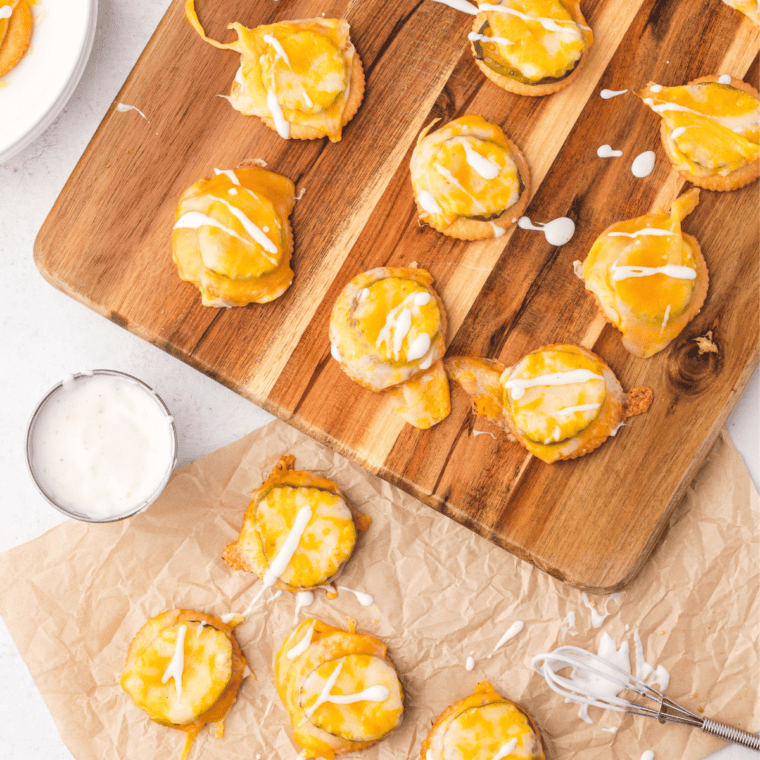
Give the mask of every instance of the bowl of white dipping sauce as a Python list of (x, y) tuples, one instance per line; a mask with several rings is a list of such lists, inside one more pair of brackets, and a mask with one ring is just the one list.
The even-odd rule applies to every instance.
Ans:
[(27, 429), (26, 452), (28, 468), (39, 491), (50, 504), (68, 516), (88, 522), (109, 522), (132, 516), (146, 509), (159, 495), (167, 483), (177, 460), (177, 437), (173, 419), (161, 398), (145, 383), (127, 374), (111, 370), (96, 370), (70, 375), (51, 389), (37, 406)]

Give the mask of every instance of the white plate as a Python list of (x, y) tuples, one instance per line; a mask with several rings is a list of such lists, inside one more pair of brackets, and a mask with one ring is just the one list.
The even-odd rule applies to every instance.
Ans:
[(30, 50), (18, 65), (0, 80), (5, 86), (0, 87), (0, 164), (26, 147), (42, 133), (60, 113), (76, 87), (87, 63), (95, 35), (97, 16), (97, 0), (71, 0), (67, 2), (52, 0), (41, 0), (39, 5), (31, 6), (36, 20), (34, 24)]

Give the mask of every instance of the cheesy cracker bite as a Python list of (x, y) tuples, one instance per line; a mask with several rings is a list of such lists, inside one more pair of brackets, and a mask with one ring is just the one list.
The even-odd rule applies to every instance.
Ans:
[(269, 477), (253, 495), (245, 516), (238, 540), (228, 545), (223, 552), (223, 558), (231, 568), (255, 573), (264, 581), (265, 587), (274, 586), (294, 593), (319, 587), (336, 579), (353, 553), (359, 531), (366, 531), (371, 520), (352, 507), (336, 483), (309, 472), (295, 470), (295, 457), (286, 454), (279, 461)]
[(349, 37), (349, 24), (343, 19), (319, 18), (279, 22), (250, 29), (237, 22), (227, 25), (239, 36), (235, 42), (221, 43), (207, 37), (195, 11), (194, 0), (186, 0), (186, 15), (193, 27), (204, 40), (217, 48), (233, 50), (240, 54), (240, 66), (234, 80), (229, 99), (234, 108), (244, 114), (256, 116), (285, 139), (315, 139), (327, 137), (334, 143), (341, 139), (343, 127), (353, 118), (363, 99), (365, 80), (361, 61)]
[(352, 623), (346, 631), (314, 619), (306, 619), (284, 641), (275, 659), (275, 686), (290, 719), (294, 738), (303, 758), (333, 758), (337, 755), (365, 749), (377, 743), (400, 725), (404, 714), (403, 691), (394, 666), (387, 654), (387, 647), (375, 636), (357, 634)]

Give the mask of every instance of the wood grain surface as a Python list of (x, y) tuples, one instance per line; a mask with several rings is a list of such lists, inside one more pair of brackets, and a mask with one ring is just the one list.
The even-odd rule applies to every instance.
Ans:
[[(710, 291), (702, 312), (665, 351), (646, 361), (626, 353), (617, 331), (605, 324), (572, 268), (608, 224), (668, 205), (686, 185), (671, 169), (659, 141), (659, 120), (631, 93), (605, 102), (600, 89), (638, 89), (650, 80), (673, 86), (707, 74), (730, 74), (758, 85), (760, 32), (720, 0), (585, 0), (582, 8), (596, 35), (587, 66), (572, 86), (548, 98), (527, 98), (503, 92), (479, 73), (465, 38), (472, 18), (429, 0), (256, 0), (198, 0), (199, 15), (213, 38), (230, 39), (225, 24), (236, 19), (249, 26), (322, 15), (346, 17), (367, 73), (366, 99), (339, 143), (284, 141), (255, 118), (241, 116), (224, 99), (238, 66), (238, 55), (204, 45), (184, 19), (183, 0), (175, 0), (98, 129), (37, 237), (34, 254), (40, 271), (53, 285), (111, 320), (169, 352), (510, 551), (575, 586), (598, 592), (617, 590), (630, 581), (667, 530), (667, 522), (759, 359), (758, 184), (730, 193), (702, 192), (699, 206), (683, 227), (700, 241), (710, 272)], [(452, 388), (452, 414), (428, 432), (403, 424), (388, 399), (353, 384), (330, 357), (327, 321), (339, 291), (355, 274), (377, 266), (407, 266), (413, 261), (432, 272), (449, 314), (449, 353), (490, 356), (509, 364), (544, 343), (579, 342), (607, 360), (626, 388), (647, 384), (655, 390), (654, 406), (594, 453), (577, 461), (546, 465), (503, 437), (472, 436), (475, 421), (464, 393)], [(171, 232), (177, 200), (185, 188), (215, 168), (231, 168), (247, 157), (259, 157), (306, 189), (292, 216), (296, 242), (293, 287), (274, 303), (227, 310), (202, 307), (197, 289), (179, 280), (171, 260)], [(418, 224), (407, 167), (419, 129), (434, 118), (448, 119), (474, 112), (500, 125), (526, 154), (535, 191), (526, 215), (536, 222), (569, 215), (578, 225), (574, 239), (563, 247), (552, 247), (535, 231), (512, 230), (500, 239), (471, 243), (453, 240)], [(654, 173), (636, 180), (629, 169), (634, 156), (653, 148), (658, 156)], [(720, 352), (699, 354), (694, 338), (712, 329)], [(604, 142), (624, 151), (624, 158), (599, 159), (595, 151)], [(137, 106), (148, 116), (114, 110), (118, 102)]]

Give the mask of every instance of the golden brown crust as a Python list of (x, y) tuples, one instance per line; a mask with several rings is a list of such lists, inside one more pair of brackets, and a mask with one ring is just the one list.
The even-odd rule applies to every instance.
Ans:
[[(340, 497), (350, 510), (354, 523), (358, 531), (365, 532), (371, 523), (371, 518), (358, 511), (351, 503), (336, 483), (306, 470), (299, 471), (295, 470), (295, 456), (287, 454), (280, 458), (267, 479), (254, 493), (246, 510), (241, 529), (250, 521), (254, 521), (258, 504), (268, 494), (272, 487), (283, 484), (298, 487), (309, 487), (327, 491)], [(240, 545), (240, 539), (227, 545), (221, 555), (231, 569), (255, 573), (261, 577), (261, 567), (254, 562), (248, 551)], [(275, 585), (279, 589), (296, 593), (306, 589), (299, 587), (294, 587), (278, 579)], [(342, 569), (326, 582), (334, 580), (340, 573)]]
[[(365, 89), (365, 76), (362, 62), (357, 51), (355, 51), (352, 59), (350, 91), (341, 120), (341, 128), (348, 124), (357, 112), (363, 100)], [(328, 137), (325, 133), (313, 127), (290, 123), (290, 139), (313, 140)], [(272, 130), (278, 132), (272, 118), (261, 116), (262, 122)], [(336, 138), (330, 137), (331, 142), (339, 142), (341, 135)]]
[[(527, 711), (518, 703), (503, 697), (496, 691), (491, 683), (486, 680), (477, 684), (473, 694), (455, 702), (443, 711), (436, 719), (429, 734), (421, 744), (420, 760), (428, 760), (427, 754), (431, 747), (431, 740), (434, 734), (445, 724), (448, 719), (456, 716), (465, 704), (473, 702), (474, 698), (482, 696), (482, 704), (487, 704), (489, 699), (510, 704), (516, 708), (527, 720), (540, 745), (542, 755), (545, 756), (546, 748), (543, 739), (536, 723)], [(432, 758), (432, 760), (443, 760), (440, 758)]]
[(19, 0), (9, 20), (7, 31), (0, 46), (0, 77), (4, 76), (19, 63), (28, 50), (31, 38), (33, 25), (31, 10), (26, 0)]
[[(738, 169), (726, 175), (697, 175), (678, 167), (678, 160), (673, 142), (670, 138), (670, 132), (664, 120), (661, 120), (660, 131), (661, 141), (667, 156), (673, 167), (679, 174), (694, 185), (708, 190), (726, 192), (739, 189), (757, 180), (760, 175), (760, 158), (754, 162), (746, 164)], [(760, 100), (760, 93), (752, 86), (740, 79), (731, 78), (730, 84), (734, 87), (750, 94)], [(698, 84), (706, 82), (718, 82), (719, 75), (708, 75), (691, 81), (686, 85)]]
[[(505, 230), (514, 225), (519, 218), (526, 209), (530, 199), (531, 185), (531, 178), (530, 171), (526, 158), (514, 142), (505, 134), (505, 138), (512, 157), (517, 167), (520, 180), (523, 186), (523, 191), (514, 205), (504, 210), (500, 216), (488, 221), (484, 221), (460, 217), (451, 225), (447, 227), (437, 224), (433, 221), (425, 221), (428, 225), (445, 235), (456, 239), (473, 241), (497, 237), (492, 225), (495, 225)], [(415, 196), (415, 201), (419, 215), (424, 214), (424, 210)]]
[[(582, 27), (588, 24), (580, 9), (579, 4), (564, 5), (575, 22), (581, 26), (580, 30), (586, 42), (586, 48), (572, 72), (556, 82), (532, 85), (522, 83), (509, 77), (499, 74), (489, 67), (481, 60), (476, 57), (476, 50), (474, 42), (469, 43), (477, 65), (487, 78), (503, 90), (520, 95), (537, 97), (553, 94), (569, 86), (577, 77), (587, 60), (593, 41), (593, 34)], [(475, 18), (472, 29), (473, 32), (478, 33), (487, 19), (486, 13), (479, 13)]]
[[(510, 431), (517, 441), (535, 456), (548, 463), (578, 458), (594, 451), (606, 440), (624, 418), (623, 409), (624, 394), (620, 384), (611, 368), (596, 354), (580, 346), (572, 344), (553, 344), (537, 348), (533, 353), (544, 351), (562, 351), (579, 352), (601, 364), (606, 386), (606, 395), (598, 414), (590, 424), (570, 439), (554, 444), (538, 444), (526, 438), (515, 424), (508, 404), (505, 403), (505, 419)], [(566, 451), (573, 440), (579, 445)], [(506, 373), (512, 369), (507, 367)]]

